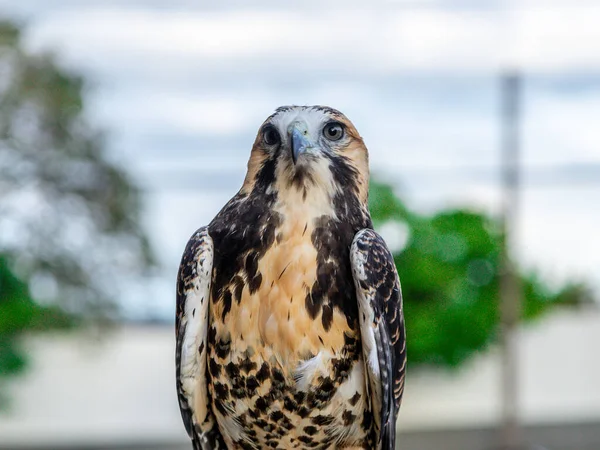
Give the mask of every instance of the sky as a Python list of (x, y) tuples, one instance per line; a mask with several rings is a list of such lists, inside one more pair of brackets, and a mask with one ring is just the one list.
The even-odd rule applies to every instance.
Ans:
[(553, 285), (569, 278), (586, 279), (600, 290), (600, 130), (600, 2), (585, 0), (458, 1), (430, 0), (357, 2), (349, 1), (264, 2), (251, 5), (241, 1), (141, 0), (0, 0), (0, 14), (23, 22), (27, 47), (33, 52), (53, 51), (63, 66), (87, 76), (86, 113), (90, 122), (108, 131), (110, 156), (125, 166), (146, 190), (145, 222), (161, 263), (161, 274), (145, 289), (134, 287), (124, 295), (127, 313), (140, 317), (171, 317), (174, 309), (173, 287), (179, 259), (189, 235), (208, 222), (241, 185), (251, 144), (260, 124), (277, 107), (284, 104), (325, 104), (341, 110), (354, 122), (369, 147), (372, 171), (376, 178), (392, 182), (410, 206), (426, 213), (458, 205), (497, 213), (499, 205), (500, 74), (517, 70), (523, 74), (522, 159), (525, 177), (513, 249), (524, 267), (538, 269)]

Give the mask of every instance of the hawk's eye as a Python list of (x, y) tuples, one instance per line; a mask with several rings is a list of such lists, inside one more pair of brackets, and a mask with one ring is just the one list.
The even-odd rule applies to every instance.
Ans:
[(263, 130), (263, 140), (265, 144), (269, 146), (273, 146), (277, 145), (281, 142), (281, 138), (277, 130), (271, 125), (267, 125)]
[(344, 128), (342, 124), (338, 122), (331, 122), (324, 126), (323, 133), (324, 137), (332, 141), (336, 141), (342, 138), (344, 134)]

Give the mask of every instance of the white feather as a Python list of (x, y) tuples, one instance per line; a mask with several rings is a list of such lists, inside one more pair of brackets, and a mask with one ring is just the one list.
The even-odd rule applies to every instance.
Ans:
[(313, 108), (294, 107), (279, 113), (273, 118), (273, 124), (283, 136), (287, 135), (288, 130), (291, 124), (298, 121), (304, 122), (307, 126), (308, 135), (311, 139), (315, 140), (319, 138), (321, 132), (321, 128), (324, 123), (331, 120), (331, 116), (325, 111)]
[(328, 375), (327, 365), (328, 361), (332, 358), (332, 354), (330, 352), (326, 352), (322, 350), (315, 356), (307, 360), (300, 363), (295, 371), (296, 387), (298, 390), (306, 392), (310, 389), (312, 381), (315, 377), (320, 376), (324, 377)]
[(212, 240), (206, 231), (201, 231), (205, 244), (200, 258), (196, 254), (196, 276), (193, 282), (193, 288), (184, 293), (186, 297), (183, 321), (185, 328), (182, 344), (180, 365), (182, 386), (187, 400), (194, 413), (196, 422), (202, 424), (208, 414), (207, 395), (207, 386), (205, 374), (207, 363), (206, 354), (207, 350), (208, 310), (213, 258), (213, 245)]

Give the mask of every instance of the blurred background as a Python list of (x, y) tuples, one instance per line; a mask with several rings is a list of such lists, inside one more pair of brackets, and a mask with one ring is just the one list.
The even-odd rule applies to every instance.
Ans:
[(202, 2), (187, 0), (0, 0), (0, 449), (190, 449), (176, 402), (174, 375), (174, 284), (180, 256), (189, 236), (212, 218), (241, 185), (250, 148), (260, 123), (278, 106), (286, 104), (325, 104), (343, 111), (355, 124), (369, 146), (373, 179), (370, 198), (374, 222), (393, 249), (403, 286), (408, 335), (409, 373), (399, 421), (399, 448), (406, 450), (487, 450), (506, 448), (600, 450), (600, 128), (600, 2), (593, 0), (375, 0), (367, 4), (350, 1), (265, 2), (251, 6), (241, 1)]

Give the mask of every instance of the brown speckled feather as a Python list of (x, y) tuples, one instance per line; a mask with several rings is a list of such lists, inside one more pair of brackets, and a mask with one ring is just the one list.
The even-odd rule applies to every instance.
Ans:
[(395, 425), (402, 398), (406, 365), (406, 351), (405, 328), (402, 307), (402, 297), (399, 279), (392, 255), (380, 235), (368, 228), (356, 234), (351, 250), (351, 258), (359, 305), (362, 338), (367, 377), (372, 390), (371, 395), (373, 410), (376, 414), (375, 421), (379, 429), (379, 437), (381, 448), (391, 450), (395, 448)]

